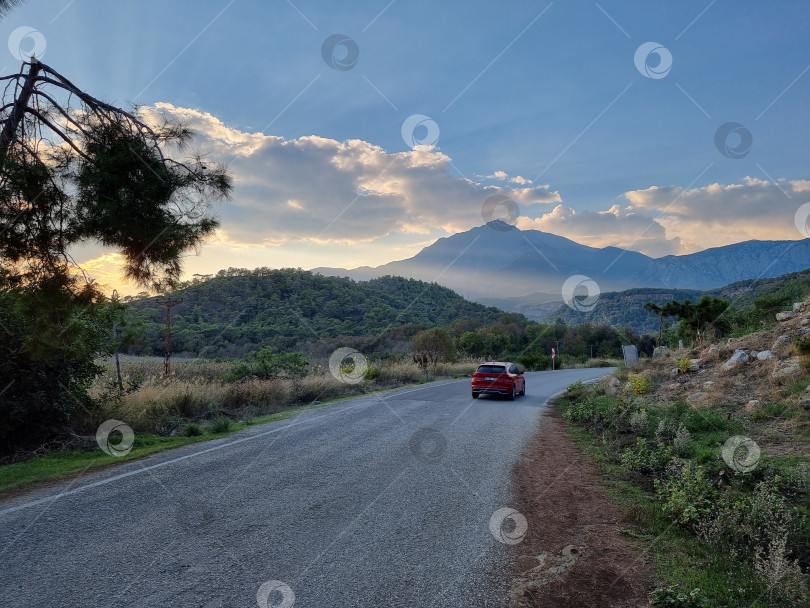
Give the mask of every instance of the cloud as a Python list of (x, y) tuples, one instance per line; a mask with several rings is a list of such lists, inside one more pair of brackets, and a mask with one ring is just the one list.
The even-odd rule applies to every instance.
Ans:
[(235, 179), (233, 202), (218, 208), (225, 239), (246, 243), (280, 243), (303, 239), (319, 242), (365, 242), (396, 232), (428, 234), (438, 229), (448, 233), (463, 231), (483, 223), (481, 208), (487, 196), (501, 192), (528, 207), (562, 201), (560, 195), (547, 186), (518, 188), (486, 186), (474, 181), (455, 177), (447, 170), (451, 159), (436, 148), (418, 147), (414, 150), (390, 153), (379, 146), (358, 139), (341, 142), (313, 135), (287, 140), (280, 137), (239, 131), (228, 127), (213, 115), (160, 102), (148, 110), (182, 119), (199, 134), (194, 143), (213, 161), (226, 162), (232, 169)]
[(516, 224), (523, 229), (536, 229), (561, 235), (584, 244), (596, 247), (615, 246), (641, 252), (654, 257), (672, 254), (685, 254), (748, 240), (794, 240), (804, 237), (796, 229), (794, 219), (797, 210), (810, 196), (810, 181), (780, 179), (776, 183), (748, 177), (742, 183), (725, 185), (717, 184), (691, 189), (674, 186), (658, 186), (625, 192), (622, 197), (627, 204), (614, 204), (605, 211), (577, 211), (560, 203), (549, 212), (535, 219), (523, 217)]
[(638, 210), (630, 206), (613, 205), (607, 211), (577, 211), (560, 203), (551, 211), (536, 219), (520, 218), (516, 226), (522, 229), (535, 229), (560, 235), (586, 245), (598, 248), (612, 246), (638, 251), (654, 257), (683, 253), (679, 237), (668, 238), (664, 227), (644, 210)]
[(667, 234), (679, 235), (686, 253), (753, 239), (766, 240), (794, 240), (802, 237), (795, 227), (794, 219), (797, 209), (810, 198), (810, 181), (781, 179), (773, 182), (746, 177), (742, 183), (723, 185), (717, 183), (688, 190), (677, 186), (655, 187), (627, 192), (624, 196), (635, 207), (657, 215), (657, 220), (666, 230)]

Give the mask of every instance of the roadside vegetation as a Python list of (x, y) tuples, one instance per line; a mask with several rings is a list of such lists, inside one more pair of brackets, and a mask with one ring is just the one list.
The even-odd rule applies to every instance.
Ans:
[[(571, 385), (567, 394), (557, 402), (577, 442), (601, 466), (616, 502), (625, 509), (622, 532), (637, 540), (654, 558), (658, 573), (650, 599), (654, 606), (784, 608), (810, 605), (810, 400), (810, 357), (805, 320), (798, 315), (778, 327), (735, 338), (735, 348), (710, 344), (711, 323), (679, 323), (679, 330), (694, 348), (643, 361), (629, 369), (624, 367), (597, 386)], [(753, 353), (752, 345), (775, 343), (782, 349), (761, 360), (755, 357), (748, 363), (722, 363), (736, 353)], [(765, 303), (761, 301), (751, 312), (752, 327), (771, 326), (770, 318), (756, 318)], [(705, 310), (724, 308), (715, 301), (703, 304)], [(797, 336), (785, 340), (779, 333)], [(797, 305), (794, 310), (805, 311), (805, 305)]]

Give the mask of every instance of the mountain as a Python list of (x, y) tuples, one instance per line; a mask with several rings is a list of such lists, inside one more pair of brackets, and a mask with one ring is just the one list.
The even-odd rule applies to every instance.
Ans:
[(729, 300), (738, 310), (750, 310), (759, 298), (770, 297), (776, 306), (773, 312), (778, 312), (796, 301), (802, 301), (810, 292), (810, 268), (802, 271), (788, 274), (773, 278), (748, 280), (734, 283), (717, 289), (705, 290), (678, 289), (674, 290), (641, 288), (617, 292), (602, 293), (596, 306), (589, 312), (577, 311), (566, 305), (557, 306), (538, 320), (552, 322), (559, 317), (569, 324), (575, 325), (587, 322), (596, 325), (606, 325), (614, 327), (630, 326), (638, 334), (657, 332), (659, 325), (658, 317), (644, 310), (643, 305), (649, 301), (661, 305), (673, 299), (680, 301), (687, 299), (695, 302), (704, 294)]
[(363, 280), (386, 275), (402, 276), (441, 284), (476, 301), (507, 310), (521, 312), (532, 318), (542, 318), (550, 303), (563, 301), (561, 292), (564, 281), (573, 275), (584, 275), (596, 282), (603, 293), (638, 288), (709, 290), (744, 280), (773, 277), (805, 269), (810, 263), (810, 239), (794, 241), (749, 241), (680, 256), (672, 255), (655, 259), (640, 253), (613, 247), (593, 248), (556, 235), (534, 230), (523, 231), (498, 220), (439, 240), (411, 258), (374, 267), (363, 267), (351, 270), (335, 268), (317, 268), (312, 271), (327, 276), (340, 276)]
[[(333, 340), (342, 336), (366, 336), (370, 348), (383, 350), (387, 340), (397, 341), (408, 338), (420, 329), (462, 321), (470, 329), (492, 324), (503, 315), (503, 311), (466, 300), (448, 288), (411, 279), (387, 276), (360, 283), (345, 278), (327, 277), (300, 270), (259, 268), (255, 270), (235, 269), (220, 272), (213, 278), (172, 292), (171, 300), (184, 300), (172, 308), (172, 347), (174, 352), (183, 355), (213, 357), (237, 357), (268, 344), (283, 350), (295, 348), (302, 344)], [(129, 301), (125, 320), (130, 338), (120, 352), (143, 355), (163, 354), (166, 311), (153, 297)]]

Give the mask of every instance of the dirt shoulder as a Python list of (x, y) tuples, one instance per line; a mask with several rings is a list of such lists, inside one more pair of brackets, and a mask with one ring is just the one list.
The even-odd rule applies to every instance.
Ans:
[(553, 403), (543, 415), (537, 432), (520, 461), (513, 470), (518, 496), (517, 508), (528, 520), (528, 531), (522, 543), (514, 547), (519, 551), (512, 576), (510, 598), (510, 608), (563, 608), (567, 607), (632, 608), (648, 606), (648, 579), (652, 570), (642, 549), (618, 532), (623, 514), (612, 502), (590, 459), (579, 451), (569, 435), (556, 407)]

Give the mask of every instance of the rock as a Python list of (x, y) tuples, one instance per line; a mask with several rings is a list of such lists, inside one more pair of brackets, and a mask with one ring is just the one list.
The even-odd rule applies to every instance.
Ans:
[(653, 358), (657, 358), (668, 355), (670, 351), (668, 347), (666, 346), (660, 346), (655, 348), (653, 354)]
[(707, 347), (700, 353), (700, 359), (702, 359), (706, 357), (712, 353), (717, 351), (718, 349), (719, 348), (715, 345), (711, 345)]
[(605, 390), (606, 394), (611, 395), (615, 395), (618, 393), (621, 386), (621, 381), (617, 378), (613, 376), (609, 376), (609, 377), (605, 379)]
[(711, 389), (715, 384), (715, 382), (711, 381), (706, 381), (703, 386), (704, 386), (705, 389)]
[(799, 404), (804, 410), (810, 410), (810, 385), (803, 393), (800, 397)]
[(779, 351), (783, 347), (787, 345), (791, 342), (791, 337), (787, 335), (781, 335), (776, 340), (771, 348), (771, 350), (775, 352)]
[(739, 363), (744, 363), (748, 361), (749, 357), (747, 353), (741, 349), (737, 349), (734, 353), (724, 364), (725, 369), (730, 369)]
[(703, 392), (699, 392), (689, 395), (687, 398), (688, 401), (697, 401), (701, 399), (707, 395)]
[(753, 350), (752, 350), (748, 352), (750, 359), (754, 360), (752, 359), (758, 358), (758, 355), (759, 351)]
[(801, 319), (800, 323), (803, 327), (804, 326), (810, 325), (810, 317), (805, 317)]
[(677, 368), (673, 368), (670, 372), (670, 374), (672, 377), (676, 377), (679, 373), (679, 369)]
[(678, 344), (678, 348), (679, 350), (683, 350), (685, 348), (683, 340), (679, 340)]
[(766, 350), (758, 353), (757, 352), (756, 358), (759, 360), (767, 360), (772, 358), (776, 356), (775, 355), (772, 350)]
[(807, 302), (795, 302), (797, 303), (793, 303), (792, 309), (794, 313), (799, 313), (804, 312), (807, 306)]
[(691, 372), (698, 372), (700, 368), (698, 364), (692, 364), (689, 369), (690, 369)]
[(810, 327), (804, 326), (798, 328), (798, 332), (801, 334), (806, 334), (810, 333)]
[(760, 400), (755, 399), (751, 399), (746, 405), (745, 407), (745, 411), (748, 412), (752, 412), (757, 410), (761, 404)]
[(773, 376), (780, 376), (793, 375), (800, 372), (799, 357), (791, 357), (791, 358), (777, 362), (774, 369)]
[(784, 311), (776, 314), (776, 321), (783, 322), (789, 320), (795, 317), (796, 313), (792, 311)]

